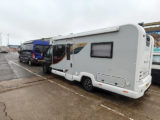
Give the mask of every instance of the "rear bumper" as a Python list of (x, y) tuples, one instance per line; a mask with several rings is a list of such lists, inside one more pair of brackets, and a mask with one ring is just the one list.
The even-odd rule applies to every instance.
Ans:
[(152, 78), (149, 74), (147, 77), (141, 80), (142, 81), (141, 84), (138, 85), (137, 90), (138, 91), (136, 97), (138, 98), (143, 96), (146, 90), (150, 87), (152, 79)]
[(32, 62), (36, 64), (37, 63), (43, 63), (44, 61), (44, 60), (32, 59)]
[(118, 87), (111, 85), (98, 82), (95, 81), (94, 83), (94, 87), (95, 85), (96, 87), (104, 89), (118, 94), (132, 98), (137, 99), (143, 96), (146, 90), (150, 87), (151, 83), (151, 76), (147, 76), (146, 78), (142, 80), (141, 84), (137, 85), (137, 90), (135, 91), (130, 90)]

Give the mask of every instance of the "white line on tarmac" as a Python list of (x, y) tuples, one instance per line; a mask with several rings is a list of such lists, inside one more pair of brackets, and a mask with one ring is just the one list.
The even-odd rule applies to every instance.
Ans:
[(34, 72), (33, 72), (27, 68), (24, 67), (12, 61), (8, 61), (20, 67), (33, 74), (44, 79), (50, 81), (48, 82), (53, 83), (71, 92), (75, 94), (85, 98), (88, 99), (88, 97), (87, 97), (72, 90), (56, 82), (49, 79), (38, 74)]
[(100, 105), (100, 106), (106, 109), (115, 113), (116, 114), (120, 115), (120, 116), (128, 118), (130, 120), (135, 120), (133, 118), (129, 118), (127, 117), (122, 113), (111, 108), (105, 105), (101, 104)]
[[(12, 61), (8, 61), (20, 67), (33, 74), (46, 80), (48, 80), (48, 82), (53, 83), (61, 87), (62, 88), (63, 88), (75, 94), (85, 98), (88, 99), (90, 99), (88, 97), (83, 95), (83, 94), (78, 93), (62, 85), (54, 81), (40, 75), (30, 70), (29, 69), (22, 66)], [(99, 106), (113, 112), (114, 113), (121, 116), (126, 118), (130, 120), (135, 120), (133, 118), (129, 118), (122, 113), (107, 106), (102, 104), (99, 105)]]

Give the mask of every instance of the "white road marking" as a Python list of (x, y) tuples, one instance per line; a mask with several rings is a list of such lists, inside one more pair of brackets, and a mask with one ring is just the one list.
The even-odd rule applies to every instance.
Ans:
[(12, 69), (14, 70), (13, 71), (15, 74), (18, 79), (18, 73), (17, 72), (13, 67), (13, 66), (10, 65), (10, 62), (7, 61), (11, 68)]
[(46, 80), (48, 80), (48, 82), (53, 83), (71, 92), (75, 94), (85, 98), (88, 99), (88, 97), (87, 97), (72, 90), (54, 81), (40, 75), (30, 70), (29, 69), (22, 66), (12, 61), (8, 61), (20, 67), (33, 74)]
[[(55, 84), (61, 87), (62, 88), (63, 88), (75, 94), (85, 98), (86, 99), (90, 99), (86, 96), (84, 96), (84, 95), (74, 91), (73, 90), (66, 87), (54, 81), (40, 75), (30, 70), (29, 69), (22, 66), (12, 61), (8, 61), (20, 67), (33, 74), (46, 80), (48, 80), (48, 82)], [(102, 104), (99, 105), (99, 106), (113, 112), (114, 113), (121, 116), (126, 118), (130, 120), (135, 120), (133, 118), (129, 118), (125, 115), (122, 113), (107, 106)]]
[[(122, 113), (111, 108), (105, 105), (101, 104), (100, 105), (100, 106), (110, 111), (114, 112), (114, 113), (119, 115), (123, 117), (126, 117), (123, 113)], [(127, 117), (128, 119), (131, 120), (135, 120), (133, 118), (129, 118)]]

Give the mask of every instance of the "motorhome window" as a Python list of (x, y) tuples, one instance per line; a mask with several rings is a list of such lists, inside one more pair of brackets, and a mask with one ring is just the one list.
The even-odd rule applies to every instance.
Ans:
[(33, 44), (23, 44), (22, 46), (22, 50), (33, 50)]
[(72, 45), (68, 44), (67, 45), (66, 49), (67, 55), (67, 60), (70, 60), (70, 53), (71, 55), (70, 50), (70, 46)]
[(91, 46), (91, 57), (95, 57), (106, 58), (112, 58), (113, 44), (113, 42), (104, 42), (106, 43), (102, 42), (104, 43), (92, 43)]
[(83, 48), (84, 47), (77, 47), (79, 48), (75, 48), (74, 51), (71, 52), (71, 54), (76, 54), (80, 52)]
[(63, 59), (65, 55), (65, 45), (54, 45), (53, 48), (53, 62), (54, 64), (57, 63)]

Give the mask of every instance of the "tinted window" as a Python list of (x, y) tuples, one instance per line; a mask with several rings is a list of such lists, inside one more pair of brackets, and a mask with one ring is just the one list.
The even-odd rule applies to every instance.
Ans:
[(57, 45), (53, 46), (53, 63), (56, 64), (57, 63), (63, 59), (65, 55), (65, 45)]
[(79, 48), (74, 48), (76, 49), (72, 50), (71, 54), (76, 54), (80, 52), (83, 48), (84, 47), (77, 47)]
[(113, 47), (113, 42), (107, 42), (103, 43), (92, 43), (91, 46), (91, 57), (97, 57), (108, 58), (112, 58), (112, 53), (113, 49), (112, 51)]
[(49, 46), (40, 45), (36, 45), (35, 47), (35, 51), (38, 53), (42, 53), (46, 51), (49, 47)]

